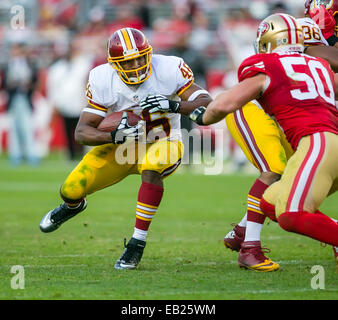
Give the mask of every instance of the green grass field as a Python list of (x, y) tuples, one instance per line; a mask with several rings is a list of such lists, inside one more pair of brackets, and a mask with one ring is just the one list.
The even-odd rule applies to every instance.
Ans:
[[(134, 227), (136, 198), (140, 181), (140, 176), (130, 176), (117, 185), (89, 196), (87, 210), (65, 224), (54, 233), (44, 234), (38, 228), (41, 217), (48, 211), (61, 203), (58, 193), (61, 184), (73, 166), (62, 160), (45, 161), (40, 167), (32, 168), (25, 166), (11, 168), (3, 157), (0, 161), (0, 299), (65, 299), (164, 300), (183, 299), (204, 300), (263, 299), (267, 300), (282, 299), (292, 300), (319, 299), (338, 299), (338, 277), (331, 246), (323, 247), (316, 241), (283, 231), (277, 224), (266, 222), (262, 232), (262, 245), (271, 248), (270, 258), (280, 263), (281, 269), (273, 273), (261, 273), (240, 269), (237, 264), (237, 253), (225, 249), (222, 243), (223, 236), (232, 228), (230, 224), (238, 221), (244, 215), (247, 192), (256, 177), (241, 175), (206, 176), (179, 172), (165, 180), (165, 194), (148, 236), (147, 246), (138, 270), (128, 271), (114, 270), (113, 265), (123, 250), (123, 238), (130, 238)], [(316, 275), (310, 272), (314, 265), (323, 266), (325, 273), (325, 289), (311, 289), (311, 279)], [(11, 280), (14, 275), (10, 272), (13, 265), (24, 266), (24, 289), (11, 289)], [(337, 218), (337, 194), (327, 199), (321, 209), (332, 217)]]

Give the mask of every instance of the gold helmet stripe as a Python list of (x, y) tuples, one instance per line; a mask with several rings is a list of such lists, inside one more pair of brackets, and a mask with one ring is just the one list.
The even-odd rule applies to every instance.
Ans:
[(121, 29), (121, 32), (126, 45), (127, 51), (131, 50), (132, 48), (133, 50), (133, 46), (130, 39), (128, 32), (126, 28), (122, 28), (124, 29)]
[(126, 29), (128, 33), (130, 41), (131, 39), (132, 47), (135, 49), (137, 49), (137, 46), (133, 35), (130, 28), (126, 28)]

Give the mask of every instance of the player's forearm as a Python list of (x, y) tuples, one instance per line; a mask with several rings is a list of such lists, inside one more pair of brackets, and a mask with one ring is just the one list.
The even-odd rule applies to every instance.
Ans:
[(261, 93), (266, 81), (266, 75), (261, 73), (253, 77), (248, 78), (239, 83), (227, 91), (221, 93), (208, 105), (207, 109), (202, 118), (203, 124), (207, 125), (218, 122), (223, 119), (226, 115), (235, 111), (243, 106), (250, 101), (258, 98)]
[(338, 73), (336, 73), (335, 76), (334, 81), (335, 79), (335, 98), (337, 102), (338, 99)]
[(230, 99), (229, 94), (228, 92), (224, 92), (216, 97), (216, 99), (210, 103), (207, 107), (207, 109), (203, 116), (203, 123), (204, 125), (208, 125), (219, 122), (220, 121), (224, 118), (225, 118), (227, 114), (237, 109), (237, 107)]
[(194, 110), (199, 107), (203, 106), (206, 107), (211, 103), (212, 99), (210, 96), (204, 96), (200, 98), (198, 98), (193, 101), (181, 101), (180, 103), (180, 107), (179, 111), (181, 114), (188, 115)]
[(100, 145), (108, 143), (112, 143), (112, 137), (110, 133), (108, 132), (104, 132), (96, 129), (96, 128), (86, 125), (81, 125), (76, 128), (75, 135), (75, 139), (77, 143), (84, 145), (93, 146)]
[(327, 60), (330, 64), (331, 67), (334, 72), (338, 72), (338, 48), (334, 46), (311, 46), (306, 48), (306, 52), (305, 53), (312, 56), (321, 58)]

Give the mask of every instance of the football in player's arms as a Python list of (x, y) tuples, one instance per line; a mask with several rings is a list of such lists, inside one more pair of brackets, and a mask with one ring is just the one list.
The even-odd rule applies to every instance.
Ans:
[[(161, 202), (164, 190), (163, 180), (175, 172), (181, 162), (183, 151), (180, 127), (180, 113), (188, 114), (199, 106), (205, 106), (212, 100), (207, 91), (194, 83), (193, 73), (187, 64), (179, 57), (154, 54), (152, 48), (144, 34), (140, 31), (132, 28), (123, 28), (113, 33), (107, 42), (108, 52), (107, 63), (98, 66), (90, 71), (86, 94), (89, 104), (84, 108), (76, 128), (75, 137), (78, 143), (94, 146), (83, 158), (61, 186), (60, 193), (64, 202), (58, 207), (45, 214), (40, 223), (40, 229), (44, 232), (52, 232), (61, 226), (66, 221), (84, 210), (87, 204), (86, 197), (102, 189), (116, 184), (131, 174), (138, 174), (142, 177), (136, 201), (136, 219), (132, 235), (121, 256), (115, 263), (115, 269), (135, 269), (139, 264), (145, 247), (148, 230)], [(114, 113), (123, 112), (119, 116), (120, 121), (109, 129), (100, 130), (106, 123), (104, 119), (109, 111)], [(119, 145), (130, 142), (132, 159), (119, 158)], [(132, 122), (132, 118), (124, 111), (132, 111), (139, 121), (141, 117), (146, 123), (144, 133), (140, 121)], [(140, 132), (146, 136), (143, 142), (138, 141)], [(138, 143), (144, 143), (143, 148), (138, 148)], [(118, 213), (118, 208), (113, 208), (112, 213)], [(112, 205), (115, 199), (111, 197)], [(109, 223), (114, 223), (113, 217)]]

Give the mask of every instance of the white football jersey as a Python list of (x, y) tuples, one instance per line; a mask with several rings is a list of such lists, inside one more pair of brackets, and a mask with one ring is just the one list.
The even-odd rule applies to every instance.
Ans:
[[(134, 86), (125, 84), (121, 79), (118, 74), (108, 63), (100, 65), (90, 71), (86, 94), (89, 104), (95, 109), (89, 108), (85, 108), (82, 112), (91, 112), (101, 116), (105, 117), (108, 111), (114, 112), (128, 110), (142, 117), (147, 122), (147, 132), (153, 131), (158, 136), (162, 137), (166, 136), (169, 140), (181, 140), (180, 114), (159, 112), (150, 114), (147, 110), (143, 110), (139, 105), (140, 101), (149, 95), (160, 94), (165, 96), (171, 100), (180, 100), (179, 95), (185, 91), (194, 81), (193, 73), (183, 60), (179, 57), (154, 54), (151, 61), (151, 75), (147, 80), (139, 85)], [(148, 142), (153, 142), (152, 138), (148, 136)]]
[(322, 34), (322, 33), (319, 27), (311, 18), (307, 17), (303, 18), (298, 18), (297, 20), (300, 24), (302, 27), (304, 38), (304, 44), (305, 46), (316, 45), (324, 45), (328, 46), (329, 44), (328, 43)]
[[(329, 46), (328, 42), (326, 40), (322, 34), (322, 33), (319, 27), (312, 19), (307, 17), (308, 18), (300, 18), (296, 20), (301, 24), (303, 30), (304, 40), (304, 44), (306, 48), (306, 46), (317, 45), (324, 45)], [(336, 101), (336, 105), (338, 108), (338, 101)]]

